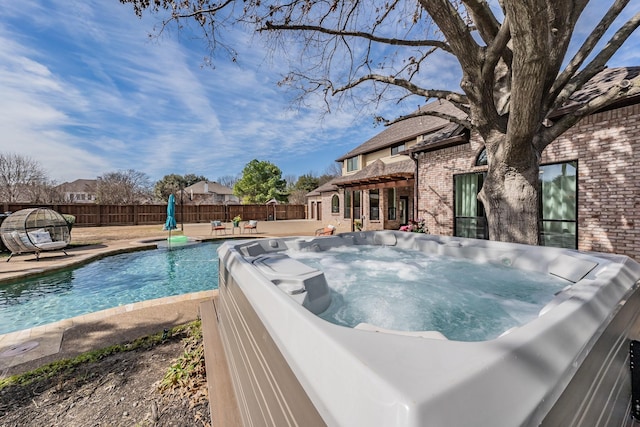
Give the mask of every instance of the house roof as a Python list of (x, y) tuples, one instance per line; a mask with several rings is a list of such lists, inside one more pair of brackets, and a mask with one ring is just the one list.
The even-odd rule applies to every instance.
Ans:
[(598, 96), (602, 95), (614, 86), (620, 85), (623, 80), (630, 80), (640, 75), (640, 66), (628, 67), (607, 68), (596, 74), (593, 78), (583, 85), (581, 89), (575, 92), (565, 104), (565, 105), (556, 111), (554, 115), (559, 115), (564, 114), (593, 99)]
[[(212, 194), (212, 193), (220, 195), (233, 195), (233, 190), (216, 182), (204, 181), (200, 181), (185, 188), (184, 191), (189, 192), (193, 192), (193, 194)], [(207, 187), (207, 191), (205, 191), (205, 183)]]
[[(461, 126), (438, 117), (426, 115), (411, 118), (394, 123), (370, 139), (336, 160), (342, 161), (358, 155), (372, 152), (415, 139), (419, 136), (423, 136), (421, 141), (405, 153), (443, 148), (449, 146), (468, 142), (468, 131)], [(335, 187), (372, 184), (413, 178), (415, 164), (409, 159), (391, 163), (378, 160), (354, 174), (339, 177), (307, 194), (311, 196), (330, 191), (335, 191)], [(632, 79), (640, 75), (640, 67), (622, 67), (602, 70), (579, 90), (575, 92), (568, 102), (557, 113), (565, 114), (583, 103), (603, 94), (613, 86), (618, 85), (624, 80)], [(461, 118), (466, 118), (466, 114), (446, 100), (436, 100), (422, 107), (417, 111), (433, 111)], [(636, 102), (640, 101), (640, 96), (635, 96), (632, 101)]]
[(72, 192), (81, 193), (79, 192), (91, 193), (95, 192), (95, 187), (98, 180), (86, 179), (78, 179), (71, 182), (65, 182), (57, 186), (57, 188), (64, 192)]
[[(433, 116), (419, 116), (410, 118), (395, 123), (387, 127), (383, 131), (336, 160), (337, 161), (343, 161), (348, 158), (378, 150), (415, 139), (419, 136), (435, 131), (450, 124), (449, 120)], [(466, 117), (466, 115), (451, 103), (445, 100), (436, 100), (421, 107), (418, 111), (432, 111), (454, 116), (460, 118)]]
[[(424, 116), (414, 117), (394, 123), (370, 139), (336, 160), (343, 161), (354, 156), (372, 152), (404, 142), (412, 140), (422, 135), (426, 136), (420, 146), (434, 144), (438, 141), (451, 138), (462, 133), (462, 129), (456, 124), (451, 123), (445, 119), (433, 116)], [(619, 84), (624, 80), (630, 80), (640, 75), (640, 67), (619, 67), (617, 68), (607, 68), (596, 75), (579, 90), (575, 92), (565, 106), (558, 110), (556, 114), (565, 114), (583, 103), (603, 94), (613, 86)], [(461, 111), (448, 101), (444, 100), (436, 100), (422, 107), (417, 111), (433, 111), (450, 115), (460, 118), (466, 118), (466, 114)]]
[(335, 178), (328, 182), (318, 187), (305, 195), (307, 197), (314, 196), (318, 196), (322, 194), (320, 193), (334, 192), (338, 190), (338, 187), (333, 183), (338, 179), (343, 177), (337, 177), (339, 178)]
[(387, 163), (379, 159), (354, 174), (342, 176), (337, 178), (332, 181), (333, 184), (339, 187), (358, 185), (362, 185), (377, 184), (394, 181), (399, 181), (413, 179), (415, 168), (415, 162), (407, 157), (406, 159)]

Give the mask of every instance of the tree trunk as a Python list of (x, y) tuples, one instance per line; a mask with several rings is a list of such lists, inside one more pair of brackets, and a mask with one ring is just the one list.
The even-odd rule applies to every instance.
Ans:
[(512, 141), (508, 141), (506, 135), (495, 135), (485, 140), (488, 158), (488, 172), (481, 191), (478, 196), (484, 207), (487, 215), (489, 235), (490, 240), (538, 245), (539, 226), (538, 217), (539, 205), (538, 201), (539, 193), (538, 189), (539, 157), (531, 143), (525, 144), (517, 144)]

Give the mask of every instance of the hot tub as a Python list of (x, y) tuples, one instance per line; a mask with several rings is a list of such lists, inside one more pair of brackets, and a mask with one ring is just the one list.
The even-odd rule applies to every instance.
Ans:
[[(228, 241), (220, 247), (220, 305), (218, 313), (220, 332), (244, 425), (414, 426), (455, 426), (620, 425), (629, 420), (630, 383), (628, 351), (640, 305), (640, 294), (635, 292), (640, 276), (640, 265), (627, 257), (477, 240), (388, 231), (348, 233), (329, 237)], [(287, 255), (290, 250), (320, 252), (335, 246), (382, 245), (393, 248), (414, 249), (429, 255), (464, 258), (482, 264), (498, 264), (519, 271), (542, 273), (567, 285), (550, 299), (533, 320), (505, 331), (496, 338), (473, 342), (449, 340), (439, 330), (419, 331), (395, 330), (367, 324), (354, 328), (336, 325), (318, 317), (331, 305), (331, 296), (324, 272), (306, 265)]]

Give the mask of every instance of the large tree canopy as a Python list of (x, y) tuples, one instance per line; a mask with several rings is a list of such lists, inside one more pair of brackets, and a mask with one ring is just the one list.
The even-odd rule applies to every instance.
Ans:
[(286, 186), (286, 182), (282, 178), (281, 170), (271, 162), (254, 159), (247, 164), (243, 169), (242, 176), (234, 185), (234, 194), (241, 198), (244, 203), (250, 204), (255, 203), (262, 204), (272, 199), (282, 201), (282, 195)]
[[(330, 98), (375, 103), (391, 99), (401, 100), (416, 96), (422, 101), (433, 98), (446, 99), (462, 111), (463, 116), (438, 115), (464, 126), (481, 137), (487, 150), (488, 172), (480, 197), (487, 213), (490, 239), (537, 244), (538, 235), (538, 172), (541, 153), (552, 141), (584, 117), (624, 97), (640, 93), (640, 76), (629, 76), (624, 83), (587, 100), (569, 114), (556, 118), (552, 114), (567, 103), (572, 95), (604, 68), (609, 60), (640, 24), (640, 12), (613, 29), (614, 23), (628, 5), (629, 0), (611, 0), (609, 9), (584, 40), (573, 40), (575, 27), (590, 0), (557, 1), (549, 0), (500, 0), (496, 4), (481, 0), (360, 1), (296, 0), (285, 2), (254, 0), (236, 1), (120, 0), (132, 4), (139, 15), (146, 9), (165, 14), (163, 26), (190, 20), (200, 26), (213, 49), (222, 48), (235, 55), (223, 38), (226, 26), (240, 23), (273, 38), (272, 46), (283, 46), (282, 52), (292, 58), (291, 72), (283, 81), (299, 88), (302, 94), (322, 93), (330, 106)], [(442, 70), (442, 64), (452, 64), (452, 59), (462, 77), (459, 91), (432, 88), (433, 70)], [(571, 42), (578, 46), (573, 55), (568, 55)], [(614, 35), (603, 41), (604, 34)]]

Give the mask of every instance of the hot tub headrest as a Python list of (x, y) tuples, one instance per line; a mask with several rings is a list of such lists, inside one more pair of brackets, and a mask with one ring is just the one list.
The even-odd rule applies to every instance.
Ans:
[(564, 254), (561, 254), (549, 264), (548, 273), (567, 280), (573, 283), (576, 283), (582, 279), (599, 264), (596, 262), (578, 258)]

